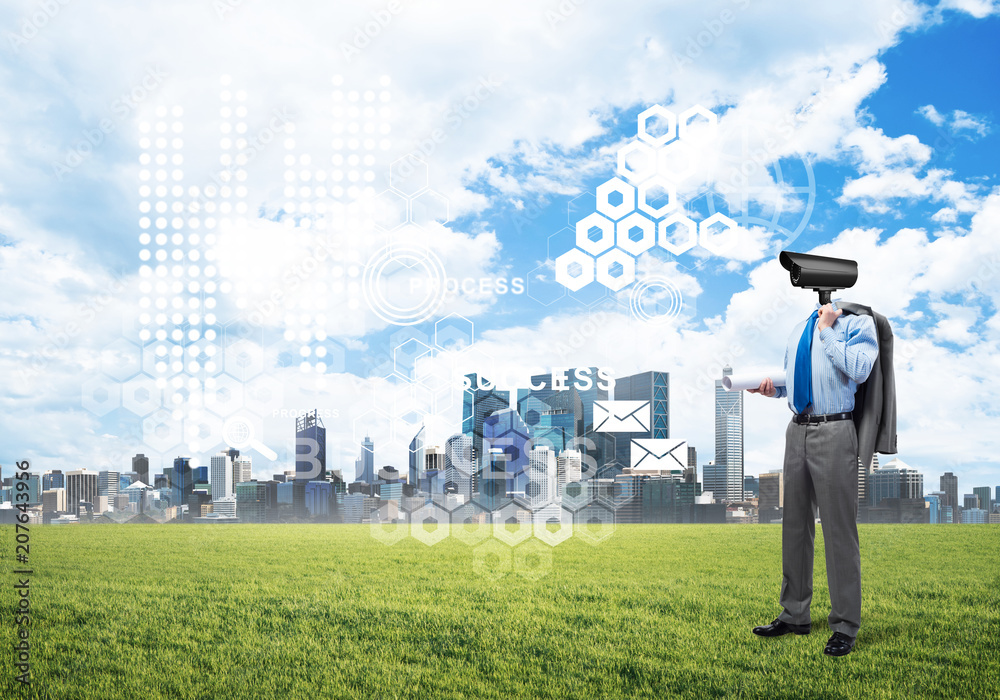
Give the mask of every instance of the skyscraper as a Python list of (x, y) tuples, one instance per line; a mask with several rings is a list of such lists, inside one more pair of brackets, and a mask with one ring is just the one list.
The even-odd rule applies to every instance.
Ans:
[(65, 488), (65, 480), (64, 475), (61, 470), (53, 470), (50, 472), (43, 474), (42, 481), (42, 485), (43, 491), (60, 488)]
[(773, 470), (759, 475), (759, 487), (760, 491), (759, 502), (759, 509), (762, 511), (766, 509), (777, 508), (783, 508), (783, 470)]
[(469, 501), (472, 494), (472, 480), (474, 465), (472, 459), (473, 449), (471, 437), (463, 433), (454, 435), (446, 441), (445, 450), (445, 475), (443, 481), (442, 491), (446, 494), (450, 493), (461, 494)]
[(717, 502), (725, 499), (725, 495), (727, 487), (727, 474), (725, 465), (718, 465), (713, 462), (710, 462), (702, 467), (703, 475), (703, 492), (711, 492), (714, 500)]
[(356, 481), (371, 484), (375, 483), (374, 462), (374, 444), (370, 437), (366, 435), (365, 439), (362, 442), (360, 455), (356, 461)]
[(265, 483), (254, 480), (248, 480), (235, 485), (236, 513), (241, 522), (265, 523), (265, 515), (267, 488)]
[[(743, 500), (744, 465), (743, 460), (743, 391), (726, 391), (721, 379), (715, 381), (715, 465), (725, 467), (725, 494), (715, 493), (716, 499), (734, 502)], [(732, 368), (727, 364), (723, 369), (723, 377), (732, 375)]]
[(326, 430), (315, 409), (296, 419), (296, 481), (322, 480), (326, 479)]
[(973, 487), (973, 493), (979, 496), (979, 508), (987, 511), (987, 513), (991, 512), (991, 489), (988, 487)]
[(419, 487), (420, 481), (424, 478), (426, 467), (425, 456), (426, 452), (424, 440), (425, 440), (425, 427), (421, 426), (420, 430), (416, 434), (409, 444), (409, 448), (408, 457), (409, 461), (408, 468), (408, 483), (415, 488)]
[(945, 498), (941, 505), (944, 506), (949, 506), (955, 509), (960, 505), (958, 501), (958, 476), (950, 472), (946, 472), (940, 477), (939, 488), (945, 494)]
[(137, 453), (132, 459), (132, 471), (138, 473), (138, 480), (146, 484), (150, 484), (149, 477), (149, 459), (143, 453)]
[(871, 482), (871, 506), (879, 506), (884, 499), (923, 499), (923, 475), (897, 458), (894, 458), (883, 467), (873, 472)]
[(107, 497), (109, 503), (113, 503), (114, 497), (118, 495), (120, 483), (120, 475), (118, 471), (102, 470), (99, 473), (99, 486), (98, 494)]
[[(490, 389), (479, 389), (480, 377), (474, 373), (466, 376), (470, 383), (470, 387), (463, 392), (463, 400), (462, 433), (468, 436), (472, 442), (472, 463), (478, 463), (484, 454), (483, 437), (483, 424), (486, 417), (498, 410), (510, 408), (510, 395), (508, 391), (501, 391), (494, 387)], [(484, 386), (489, 385), (487, 379), (481, 378)]]
[(210, 481), (213, 501), (214, 500), (234, 495), (234, 471), (230, 456), (227, 451), (223, 451), (216, 455), (212, 455), (210, 459)]
[(238, 455), (233, 458), (232, 465), (234, 489), (236, 484), (252, 480), (252, 461), (250, 455)]
[(99, 484), (99, 474), (94, 471), (84, 469), (66, 472), (66, 488), (67, 510), (73, 514), (77, 514), (80, 501), (93, 504), (97, 503)]
[(179, 506), (188, 503), (188, 500), (193, 490), (193, 476), (190, 462), (192, 458), (184, 457), (176, 457), (173, 463), (173, 469), (171, 475), (171, 489), (172, 495), (171, 504)]

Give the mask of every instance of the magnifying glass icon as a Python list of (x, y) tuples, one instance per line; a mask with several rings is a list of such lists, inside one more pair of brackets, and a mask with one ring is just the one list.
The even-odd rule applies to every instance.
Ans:
[(252, 423), (244, 417), (236, 416), (226, 421), (223, 430), (223, 436), (226, 443), (234, 449), (243, 449), (248, 446), (256, 450), (263, 456), (271, 460), (277, 460), (277, 454), (265, 445), (255, 439), (255, 431)]

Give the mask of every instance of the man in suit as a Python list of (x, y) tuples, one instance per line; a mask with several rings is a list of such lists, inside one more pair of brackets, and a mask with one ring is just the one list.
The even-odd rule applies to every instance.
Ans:
[(775, 387), (771, 378), (764, 378), (759, 387), (748, 391), (771, 397), (786, 398), (794, 415), (787, 428), (783, 469), (784, 495), (782, 534), (783, 577), (779, 601), (784, 609), (772, 623), (752, 629), (757, 636), (774, 637), (790, 633), (809, 634), (811, 626), (810, 607), (812, 592), (815, 510), (818, 505), (824, 535), (828, 584), (832, 606), (827, 620), (833, 633), (824, 650), (827, 655), (842, 656), (852, 652), (860, 625), (861, 599), (859, 542), (856, 523), (858, 504), (858, 437), (852, 416), (857, 386), (867, 379), (879, 355), (877, 331), (871, 315), (843, 315), (843, 311), (828, 304), (821, 306), (791, 331), (785, 356), (786, 387)]

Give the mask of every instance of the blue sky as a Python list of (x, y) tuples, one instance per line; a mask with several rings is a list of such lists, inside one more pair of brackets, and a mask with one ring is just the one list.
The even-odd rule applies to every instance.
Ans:
[[(0, 395), (5, 414), (2, 465), (27, 457), (46, 467), (113, 466), (135, 451), (208, 457), (230, 416), (247, 414), (279, 460), (254, 455), (260, 475), (287, 467), (293, 410), (327, 409), (333, 464), (350, 475), (360, 433), (371, 431), (386, 463), (400, 462), (415, 426), (400, 419), (422, 405), (433, 439), (441, 440), (459, 425), (455, 378), (471, 370), (515, 380), (550, 368), (602, 365), (622, 374), (653, 368), (672, 372), (672, 434), (690, 439), (704, 464), (712, 457), (712, 380), (726, 361), (738, 368), (779, 364), (787, 332), (814, 301), (808, 292), (789, 293), (775, 254), (784, 247), (859, 259), (862, 279), (843, 297), (868, 303), (890, 316), (899, 341), (900, 458), (923, 471), (928, 492), (944, 470), (960, 472), (963, 488), (1000, 482), (995, 431), (1000, 406), (988, 389), (996, 364), (991, 352), (1000, 336), (996, 191), (998, 19), (991, 3), (959, 0), (935, 6), (877, 1), (831, 12), (794, 3), (635, 3), (626, 9), (516, 2), (502, 16), (444, 1), (402, 10), (372, 31), (382, 3), (285, 9), (239, 5), (220, 15), (205, 3), (180, 3), (145, 14), (114, 1), (96, 8), (64, 6), (32, 35), (32, 2), (7, 3), (0, 83), (7, 107), (0, 121), (0, 252), (4, 372), (21, 377)], [(775, 163), (794, 186), (815, 178), (814, 209), (787, 212), (781, 223), (807, 222), (792, 242), (772, 228), (751, 225), (727, 254), (646, 252), (638, 261), (638, 279), (668, 278), (683, 297), (682, 315), (669, 325), (646, 324), (629, 313), (629, 288), (615, 294), (596, 285), (566, 294), (554, 279), (553, 260), (574, 245), (573, 223), (594, 210), (596, 187), (615, 175), (617, 150), (635, 138), (637, 114), (657, 103), (680, 113), (699, 103), (719, 116), (720, 132), (762, 139), (791, 117), (796, 127), (768, 152), (750, 207), (756, 213), (773, 205)], [(181, 125), (183, 184), (183, 218), (201, 218), (176, 248), (214, 256), (217, 307), (199, 307), (198, 340), (163, 341), (167, 349), (213, 346), (221, 359), (213, 369), (155, 371), (155, 338), (139, 337), (141, 288), (139, 207), (156, 196), (140, 192), (145, 123), (154, 137), (159, 122)], [(367, 261), (388, 243), (432, 250), (449, 278), (526, 279), (532, 294), (464, 294), (448, 298), (421, 324), (397, 326), (374, 314), (359, 290)], [(282, 109), (292, 116), (246, 163), (248, 215), (207, 242), (206, 212), (189, 209), (220, 167), (220, 119), (247, 124), (247, 135), (261, 133)], [(397, 161), (421, 153), (432, 189), (448, 200), (451, 221), (386, 231), (368, 221)], [(80, 398), (96, 384), (117, 393), (125, 380), (106, 379), (115, 347), (134, 354), (166, 409), (150, 417), (122, 408), (95, 409)], [(747, 396), (746, 473), (779, 467), (785, 406)], [(261, 356), (258, 370), (233, 386), (258, 398), (230, 411), (205, 403), (212, 381), (248, 350)], [(295, 289), (283, 278), (329, 234), (341, 246)], [(113, 127), (76, 167), (58, 176), (56, 169), (104, 119)], [(435, 347), (435, 327), (445, 336), (467, 322), (474, 325), (474, 343), (460, 351)], [(283, 289), (284, 307), (239, 333), (253, 308), (274, 289)], [(721, 171), (705, 165), (703, 187), (716, 190)], [(174, 444), (149, 439), (157, 427), (180, 436)], [(143, 99), (123, 107), (121, 97), (143, 85)], [(53, 444), (41, 424), (53, 425), (66, 439)], [(412, 372), (404, 355), (415, 350), (422, 360)], [(202, 289), (177, 293), (186, 306)], [(56, 343), (74, 321), (83, 329)], [(339, 170), (346, 192), (333, 194)], [(783, 298), (782, 315), (765, 313)], [(320, 170), (328, 193), (316, 194)], [(362, 146), (348, 147), (354, 127)]]

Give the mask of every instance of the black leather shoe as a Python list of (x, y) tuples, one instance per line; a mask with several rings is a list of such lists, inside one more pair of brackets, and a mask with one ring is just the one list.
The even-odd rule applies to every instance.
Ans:
[(830, 638), (824, 650), (825, 654), (833, 656), (845, 656), (851, 652), (856, 640), (840, 632), (834, 632)]
[(774, 637), (792, 633), (799, 635), (805, 635), (810, 633), (811, 629), (810, 625), (793, 625), (776, 618), (773, 622), (765, 626), (759, 626), (752, 629), (753, 633), (759, 636), (768, 637)]

